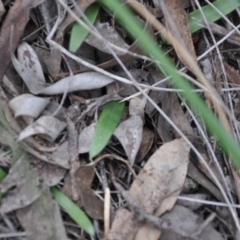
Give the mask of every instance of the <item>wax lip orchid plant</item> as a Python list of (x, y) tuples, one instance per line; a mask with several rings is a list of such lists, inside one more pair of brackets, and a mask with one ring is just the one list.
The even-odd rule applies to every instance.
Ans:
[[(171, 76), (171, 81), (173, 86), (182, 90), (181, 94), (194, 111), (198, 114), (200, 114), (207, 128), (216, 138), (220, 146), (221, 146), (225, 153), (227, 153), (234, 163), (235, 167), (240, 171), (240, 149), (238, 144), (231, 135), (220, 122), (218, 119), (199, 96), (193, 90), (189, 83), (181, 76), (180, 76), (175, 68), (168, 58), (164, 54), (162, 50), (156, 45), (154, 39), (146, 33), (142, 34), (143, 30), (138, 21), (134, 18), (132, 13), (128, 7), (124, 4), (122, 4), (118, 1), (108, 0), (100, 0), (97, 1), (109, 11), (113, 13), (117, 20), (128, 32), (130, 36), (136, 39), (137, 38), (139, 44), (146, 53), (156, 62), (161, 63), (161, 68), (159, 70), (164, 72), (167, 76)], [(224, 14), (228, 13), (240, 6), (240, 0), (235, 0), (227, 4), (226, 1), (219, 0), (212, 4), (223, 14), (219, 14), (212, 6), (207, 6), (202, 8), (203, 13), (206, 14), (206, 19), (209, 21), (214, 21), (220, 18)], [(189, 19), (192, 33), (198, 30), (202, 27), (197, 24), (202, 20), (201, 13), (198, 9), (189, 15)], [(155, 66), (159, 69), (159, 65)]]

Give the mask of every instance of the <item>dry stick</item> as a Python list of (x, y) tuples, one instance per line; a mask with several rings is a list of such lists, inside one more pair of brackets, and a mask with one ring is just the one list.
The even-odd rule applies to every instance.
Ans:
[(134, 178), (138, 177), (137, 176), (131, 165), (128, 163), (130, 162), (117, 155), (113, 154), (105, 154), (101, 156), (96, 159), (92, 162), (86, 165), (87, 166), (94, 166), (100, 161), (106, 158), (110, 159), (113, 160), (111, 159), (116, 159), (122, 162), (127, 165), (127, 166), (132, 174), (133, 174)]
[(181, 231), (176, 229), (169, 221), (163, 220), (160, 218), (156, 216), (147, 213), (138, 206), (137, 205), (127, 191), (125, 191), (123, 187), (118, 183), (117, 183), (112, 166), (110, 166), (111, 179), (114, 186), (121, 194), (128, 204), (130, 209), (133, 213), (136, 219), (139, 223), (145, 223), (145, 222), (161, 230), (167, 230), (178, 234), (182, 237), (184, 237), (187, 239), (192, 239), (197, 240), (197, 238), (193, 236), (190, 236), (185, 233)]
[[(204, 159), (195, 147), (184, 134), (174, 123), (150, 97), (140, 88), (140, 84), (137, 84), (137, 88), (148, 100), (156, 109), (169, 123), (176, 131), (189, 145), (196, 154), (198, 158), (204, 165), (208, 171), (214, 181), (220, 190), (223, 195), (223, 196), (227, 203), (231, 213), (232, 214), (235, 221), (237, 221), (237, 217), (225, 192), (223, 188), (211, 169)], [(112, 75), (106, 71), (98, 68), (95, 66), (72, 54), (64, 48), (59, 44), (55, 42), (51, 39), (56, 29), (56, 25), (55, 25), (46, 40), (49, 44), (51, 44), (62, 51), (65, 54), (76, 61), (101, 73), (111, 77)], [(64, 6), (68, 12), (72, 12), (71, 11), (68, 7), (62, 0), (57, 0), (61, 3), (60, 4)], [(79, 20), (75, 15), (71, 13), (75, 20), (79, 22), (81, 24), (78, 20)], [(113, 75), (114, 79), (119, 80), (119, 77)], [(121, 77), (120, 82), (122, 79)], [(102, 36), (101, 39), (103, 39)]]
[(104, 240), (107, 240), (107, 238), (110, 228), (110, 206), (111, 208), (110, 203), (110, 192), (109, 188), (106, 188), (104, 191)]
[[(178, 196), (178, 199), (181, 200), (192, 202), (201, 203), (206, 205), (217, 206), (223, 207), (227, 207), (229, 206), (225, 203), (218, 202), (214, 201), (210, 201), (206, 200), (198, 199), (193, 198), (184, 196)], [(240, 209), (240, 205), (238, 204), (232, 204), (232, 207)]]
[(76, 177), (74, 176), (76, 171), (79, 167), (80, 165), (78, 157), (78, 133), (76, 129), (74, 124), (67, 114), (65, 116), (67, 121), (68, 141), (68, 150), (70, 158), (69, 163), (70, 167), (71, 185), (71, 190), (72, 196), (74, 201), (77, 201), (79, 198), (79, 193), (77, 188)]

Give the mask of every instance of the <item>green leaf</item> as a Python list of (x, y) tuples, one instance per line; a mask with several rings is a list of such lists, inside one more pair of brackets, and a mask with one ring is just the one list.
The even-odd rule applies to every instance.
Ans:
[[(228, 14), (240, 6), (240, 0), (217, 0), (219, 1), (215, 1), (213, 4), (223, 15), (227, 15)], [(191, 32), (193, 33), (201, 29), (202, 28), (198, 23), (201, 21), (203, 21), (203, 17), (200, 10), (199, 9), (197, 10), (192, 12), (188, 15)], [(212, 6), (208, 5), (205, 6), (201, 8), (207, 21), (210, 22), (214, 22), (222, 18), (222, 17)]]
[[(77, 50), (85, 40), (89, 33), (90, 32), (76, 22), (73, 26), (72, 29), (70, 39), (69, 47), (69, 51), (74, 52), (78, 51)], [(87, 8), (85, 12), (86, 17), (88, 18), (91, 23), (94, 23), (98, 15), (100, 7), (98, 3), (94, 3)]]
[(2, 181), (7, 175), (5, 171), (1, 168), (0, 169), (0, 181)]
[(91, 222), (86, 214), (74, 203), (64, 194), (56, 188), (52, 186), (51, 191), (55, 199), (58, 203), (67, 213), (82, 229), (92, 236), (94, 236), (94, 228)]
[(92, 142), (90, 148), (90, 158), (94, 157), (102, 151), (107, 144), (113, 133), (120, 121), (124, 109), (125, 103), (120, 103), (117, 101), (111, 101), (106, 104), (103, 110), (97, 123)]

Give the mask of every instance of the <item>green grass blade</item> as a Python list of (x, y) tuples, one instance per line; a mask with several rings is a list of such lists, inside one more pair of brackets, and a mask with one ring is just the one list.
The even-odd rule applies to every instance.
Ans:
[(121, 119), (125, 104), (126, 103), (120, 103), (117, 101), (111, 101), (106, 104), (101, 114), (97, 123), (92, 142), (90, 148), (90, 158), (94, 157), (102, 151), (107, 144), (113, 133), (119, 123)]
[[(78, 23), (74, 23), (71, 33), (69, 47), (69, 51), (74, 52), (78, 51), (77, 50), (85, 40), (89, 33), (89, 31), (87, 30), (79, 24)], [(98, 3), (94, 3), (87, 8), (85, 12), (86, 17), (88, 18), (91, 23), (94, 23), (98, 15), (100, 7)]]
[[(215, 1), (213, 4), (223, 15), (227, 15), (228, 14), (240, 6), (240, 0), (217, 0), (219, 1)], [(203, 20), (203, 17), (200, 11), (201, 10), (197, 10), (192, 12), (188, 15), (191, 32), (193, 33), (201, 29), (202, 28), (198, 23)], [(207, 6), (202, 7), (202, 11), (203, 11), (206, 18), (208, 22), (214, 22), (222, 18), (222, 16), (214, 9), (209, 5), (205, 5)]]
[[(0, 183), (7, 175), (7, 174), (1, 167), (0, 170)], [(2, 198), (2, 194), (0, 191), (0, 201)]]
[(0, 181), (2, 181), (7, 175), (5, 171), (1, 168), (0, 169)]
[(188, 103), (195, 113), (200, 114), (206, 125), (209, 131), (217, 138), (218, 142), (225, 152), (229, 154), (235, 165), (238, 170), (240, 170), (240, 146), (236, 143), (232, 137), (225, 129), (219, 121), (198, 95), (191, 90), (193, 90), (188, 82), (179, 75), (175, 68), (172, 64), (168, 57), (165, 56), (163, 51), (159, 48), (155, 41), (150, 35), (146, 33), (142, 34), (142, 27), (133, 15), (131, 11), (124, 5), (120, 2), (116, 0), (98, 0), (104, 6), (110, 11), (114, 13), (118, 20), (121, 24), (128, 32), (130, 36), (135, 36), (138, 40), (139, 44), (145, 52), (155, 60), (161, 63), (161, 67), (167, 75), (171, 76), (172, 84), (177, 88), (183, 89), (185, 92), (181, 92), (182, 96), (186, 99)]
[(68, 214), (82, 229), (92, 236), (96, 233), (94, 233), (94, 228), (91, 222), (85, 213), (74, 203), (64, 194), (56, 188), (52, 186), (51, 191), (55, 199), (58, 203)]

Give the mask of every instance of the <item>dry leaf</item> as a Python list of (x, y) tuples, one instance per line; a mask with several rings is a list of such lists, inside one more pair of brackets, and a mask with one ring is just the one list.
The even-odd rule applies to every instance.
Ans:
[(42, 116), (33, 123), (21, 131), (23, 132), (20, 133), (18, 141), (20, 141), (33, 135), (40, 134), (46, 135), (48, 137), (50, 141), (55, 141), (55, 140), (66, 126), (66, 123), (60, 121), (56, 118), (49, 116)]
[[(161, 219), (166, 220), (172, 223), (174, 229), (179, 230), (184, 233), (188, 236), (192, 236), (190, 235), (195, 234), (199, 231), (199, 226), (204, 222), (200, 217), (187, 208), (180, 206), (176, 205), (171, 211), (163, 215)], [(202, 231), (199, 235), (195, 236), (200, 240), (222, 240), (224, 239), (219, 232), (216, 231), (211, 225), (212, 224), (207, 224), (207, 225)], [(161, 240), (183, 239), (173, 231), (162, 230)]]
[[(194, 133), (192, 128), (186, 116), (183, 111), (181, 106), (178, 100), (176, 93), (163, 92), (160, 94), (161, 100), (162, 110), (166, 113), (175, 124), (183, 133), (189, 137), (193, 137)], [(171, 135), (171, 126), (159, 113), (158, 118), (158, 122), (157, 129), (160, 136), (163, 141), (166, 142), (170, 141), (174, 137), (172, 136)], [(174, 129), (173, 132), (175, 136), (175, 137), (179, 137), (179, 135)]]
[(94, 172), (94, 167), (90, 166), (82, 166), (84, 167), (79, 167), (77, 171), (75, 173), (75, 179), (76, 185), (80, 193), (81, 198), (79, 199), (78, 204), (79, 206), (83, 206), (88, 215), (94, 219), (103, 219), (103, 202), (99, 200), (100, 199), (96, 196), (91, 188), (92, 180), (93, 182)]
[(17, 209), (23, 208), (29, 205), (37, 199), (41, 194), (41, 189), (38, 187), (41, 186), (39, 181), (38, 176), (36, 169), (30, 167), (30, 165), (26, 159), (25, 160), (26, 155), (24, 153), (16, 162), (11, 168), (6, 178), (1, 182), (0, 187), (2, 193), (4, 193), (11, 189), (1, 201), (0, 211), (6, 213), (10, 212)]
[[(190, 149), (183, 139), (177, 139), (173, 141), (166, 143), (162, 146), (153, 154), (132, 184), (129, 193), (135, 203), (139, 207), (144, 211), (150, 214), (154, 214), (158, 216), (166, 211), (170, 210), (174, 205), (184, 183), (187, 172), (188, 163), (189, 159), (188, 155)], [(159, 236), (160, 232), (155, 233), (151, 232), (156, 230), (156, 229), (144, 224), (141, 229), (137, 229), (142, 226), (139, 222), (137, 225), (135, 220), (130, 218), (128, 222), (129, 230), (128, 232), (124, 232), (125, 236), (124, 237), (120, 235), (118, 239), (132, 239), (136, 232), (139, 231), (137, 234), (135, 239), (150, 239), (149, 237), (152, 233), (155, 236)], [(117, 228), (111, 228), (110, 237), (112, 233), (114, 236), (119, 229), (115, 222), (117, 220), (119, 225), (123, 225), (120, 220), (115, 218), (113, 225)]]
[(164, 212), (172, 208), (180, 192), (185, 180), (189, 160), (188, 156), (190, 148), (183, 139), (177, 139), (167, 143), (160, 147), (150, 158), (138, 176), (132, 184), (129, 192), (132, 197), (138, 206), (142, 207), (146, 212), (151, 214), (157, 212), (159, 216)]
[(119, 124), (119, 125), (114, 132), (114, 135), (119, 141), (123, 147), (125, 151), (129, 161), (131, 165), (133, 165), (140, 146), (142, 139), (143, 124), (144, 114), (144, 110), (146, 103), (146, 99), (144, 98), (142, 99), (136, 98), (130, 100), (129, 110), (130, 118), (126, 120)]
[(9, 101), (9, 107), (13, 110), (15, 118), (21, 116), (26, 116), (34, 118), (37, 118), (40, 114), (45, 108), (49, 103), (49, 100), (44, 98), (36, 97), (30, 94), (23, 94), (19, 96), (18, 96)]
[(66, 169), (57, 166), (40, 160), (38, 159), (32, 159), (31, 161), (37, 169), (39, 178), (41, 182), (45, 185), (50, 187), (55, 186), (62, 180), (66, 172)]
[(58, 205), (54, 200), (53, 202), (50, 192), (45, 190), (37, 200), (31, 205), (17, 211), (17, 216), (21, 224), (24, 228), (27, 233), (27, 240), (66, 240), (67, 238), (64, 225), (63, 224), (62, 219)]
[[(129, 45), (123, 40), (115, 29), (106, 22), (107, 23), (100, 23), (98, 22), (95, 27), (96, 27), (99, 32), (106, 40), (107, 41), (114, 44), (123, 49), (128, 49), (129, 47)], [(105, 42), (101, 41), (91, 34), (89, 34), (85, 41), (90, 45), (93, 47), (97, 48), (98, 50), (106, 53), (111, 54), (111, 52), (107, 46)], [(112, 50), (118, 55), (122, 55), (123, 54), (122, 51), (119, 51), (115, 49)]]
[(130, 163), (132, 165), (134, 164), (135, 158), (139, 149), (141, 143), (142, 137), (143, 122), (140, 116), (135, 115), (133, 116), (132, 116), (128, 119), (119, 124), (119, 125), (115, 131), (114, 130), (114, 135), (119, 141), (123, 147)]
[(93, 138), (94, 133), (96, 125), (96, 123), (93, 123), (87, 127), (83, 129), (79, 135), (78, 144), (78, 153), (80, 154), (89, 152), (91, 143)]
[[(0, 69), (0, 82), (2, 79), (5, 71), (11, 59), (11, 51), (14, 52), (17, 46), (19, 41), (23, 34), (26, 25), (29, 19), (29, 15), (30, 9), (35, 7), (45, 1), (46, 0), (17, 0), (19, 1), (15, 1), (14, 5), (10, 9), (1, 27), (0, 48), (1, 56), (0, 60), (1, 64)], [(13, 30), (12, 43), (11, 42), (12, 48), (10, 52), (10, 41), (11, 29), (13, 26)]]
[[(178, 44), (183, 45), (181, 46), (185, 48), (185, 50), (189, 52), (196, 61), (196, 55), (192, 40), (191, 34), (188, 21), (188, 16), (182, 5), (181, 1), (177, 0), (162, 0), (161, 3), (166, 24), (167, 27), (173, 37), (178, 40)], [(180, 50), (179, 52), (178, 47), (175, 43), (175, 41), (173, 41), (173, 46), (179, 58), (188, 69), (191, 70), (191, 68), (187, 62), (185, 61), (184, 56), (182, 56)]]
[(34, 94), (38, 94), (41, 90), (47, 86), (45, 82), (45, 80), (41, 66), (36, 54), (35, 53), (33, 49), (27, 43), (23, 43), (23, 44), (19, 46), (18, 50), (19, 54), (19, 61), (12, 52), (11, 54), (11, 58), (13, 66), (14, 64), (15, 69), (21, 77), (23, 81), (24, 81), (30, 92)]
[(154, 132), (149, 129), (145, 127), (143, 129), (142, 136), (142, 140), (140, 145), (139, 150), (137, 154), (136, 161), (139, 162), (146, 156), (150, 149), (153, 143), (154, 139)]
[(44, 89), (42, 89), (41, 94), (51, 95), (56, 94), (61, 94), (65, 92), (67, 89), (67, 92), (71, 92), (81, 90), (89, 90), (94, 89), (101, 88), (113, 82), (113, 79), (109, 77), (99, 73), (95, 72), (86, 72), (88, 73), (83, 73), (72, 76), (67, 77), (62, 79), (56, 83)]

